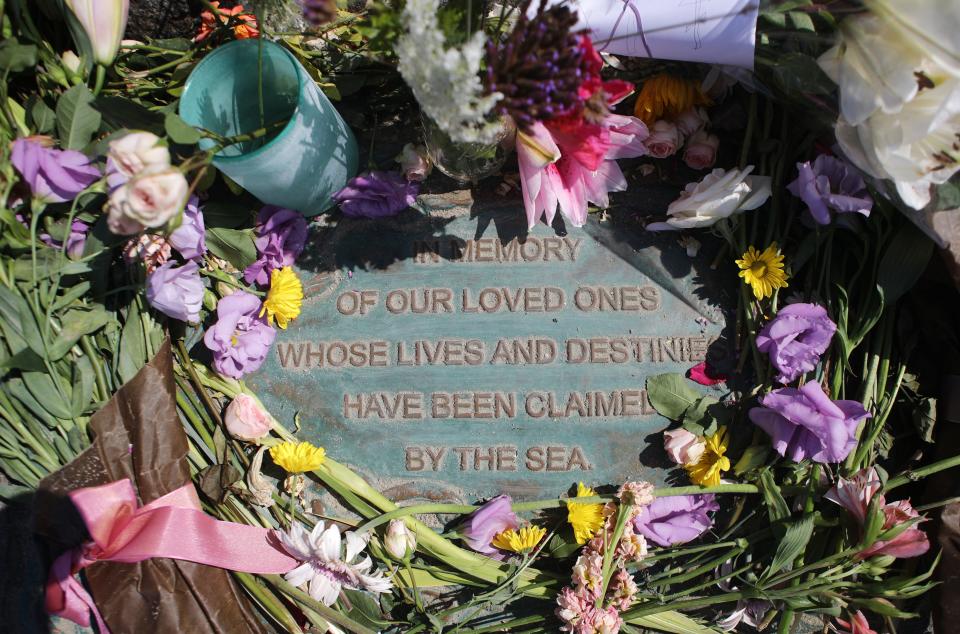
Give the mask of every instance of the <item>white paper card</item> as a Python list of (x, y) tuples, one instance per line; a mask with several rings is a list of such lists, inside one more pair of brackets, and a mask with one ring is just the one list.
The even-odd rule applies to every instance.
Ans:
[(579, 27), (590, 29), (594, 44), (598, 50), (621, 55), (683, 61), (703, 62), (753, 68), (756, 28), (759, 10), (759, 0), (572, 0), (571, 6), (576, 8), (580, 18)]

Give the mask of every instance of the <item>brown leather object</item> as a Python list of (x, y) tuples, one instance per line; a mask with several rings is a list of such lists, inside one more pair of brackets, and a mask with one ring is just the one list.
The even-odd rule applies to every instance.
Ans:
[[(125, 477), (133, 480), (142, 505), (150, 502), (191, 481), (187, 461), (188, 443), (177, 412), (170, 340), (165, 341), (157, 355), (114, 395), (112, 399), (89, 420), (95, 436), (93, 444), (67, 466), (42, 480), (38, 496), (37, 531), (62, 548), (82, 542), (83, 527), (74, 509), (70, 508), (65, 493), (77, 488), (108, 483)], [(92, 595), (113, 634), (149, 632), (168, 633), (259, 633), (267, 631), (252, 610), (250, 603), (226, 570), (188, 562), (155, 558), (136, 564), (99, 562), (84, 570)]]

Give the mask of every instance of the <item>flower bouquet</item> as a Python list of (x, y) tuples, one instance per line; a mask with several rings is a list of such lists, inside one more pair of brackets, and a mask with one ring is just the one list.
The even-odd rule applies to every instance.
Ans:
[[(47, 520), (45, 566), (44, 612), (104, 631), (160, 630), (323, 632), (664, 632), (771, 631), (906, 632), (929, 621), (939, 559), (930, 521), (957, 501), (951, 483), (924, 486), (960, 463), (934, 401), (956, 348), (955, 288), (941, 283), (932, 241), (914, 221), (956, 205), (960, 108), (957, 8), (929, 0), (834, 3), (725, 1), (716, 15), (699, 2), (654, 9), (630, 2), (477, 2), (332, 3), (324, 1), (206, 2), (187, 36), (124, 40), (130, 6), (122, 0), (3, 3), (0, 106), (0, 498), (34, 498)], [(646, 399), (667, 426), (649, 448), (669, 467), (668, 483), (575, 481), (538, 499), (488, 498), (398, 505), (332, 450), (302, 440), (300, 421), (271, 414), (245, 379), (264, 365), (283, 331), (296, 328), (309, 302), (327, 302), (296, 269), (334, 226), (428, 216), (424, 198), (454, 186), (431, 171), (433, 164), (483, 193), (510, 201), (523, 226), (565, 236), (616, 218), (641, 234), (674, 237), (690, 259), (711, 242), (712, 267), (733, 286), (729, 368), (703, 362), (645, 378)], [(273, 122), (265, 119), (263, 67), (249, 69), (255, 97), (229, 106), (248, 108), (255, 127), (224, 132), (188, 123), (177, 112), (192, 72), (211, 53), (239, 38), (279, 47), (332, 102), (360, 139), (368, 169), (336, 187), (334, 211), (312, 220), (266, 193), (257, 198), (216, 165), (228, 147), (267, 151), (299, 112)], [(319, 180), (311, 160), (350, 164), (346, 141), (289, 155), (293, 178)], [(55, 540), (69, 523), (42, 506), (44, 490), (69, 503), (75, 535)], [(647, 192), (668, 190), (673, 200), (664, 211), (646, 212)], [(291, 5), (304, 17), (293, 31), (277, 28), (273, 12), (289, 17)], [(158, 579), (153, 592), (123, 592), (135, 579)]]

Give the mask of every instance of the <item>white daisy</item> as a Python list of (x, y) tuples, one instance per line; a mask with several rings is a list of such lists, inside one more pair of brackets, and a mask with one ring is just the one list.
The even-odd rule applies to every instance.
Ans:
[(303, 563), (283, 576), (287, 581), (298, 586), (309, 582), (308, 591), (311, 597), (329, 606), (336, 601), (343, 588), (380, 593), (388, 592), (393, 584), (379, 571), (368, 574), (373, 564), (369, 556), (364, 556), (360, 561), (354, 561), (368, 544), (369, 534), (360, 535), (355, 532), (345, 532), (342, 541), (339, 529), (333, 524), (326, 528), (321, 520), (309, 534), (300, 523), (294, 523), (288, 533), (281, 533), (282, 544), (289, 554)]

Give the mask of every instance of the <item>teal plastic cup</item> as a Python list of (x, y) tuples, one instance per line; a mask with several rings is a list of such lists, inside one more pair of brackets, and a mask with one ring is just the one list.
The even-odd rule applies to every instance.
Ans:
[[(266, 40), (261, 43), (254, 38), (232, 42), (219, 47), (202, 60), (189, 76), (180, 100), (179, 113), (185, 122), (224, 137), (232, 137), (275, 126), (263, 137), (227, 146), (213, 157), (213, 166), (265, 203), (297, 210), (308, 216), (319, 214), (332, 206), (331, 196), (344, 187), (347, 181), (357, 173), (358, 153), (354, 136), (337, 111), (294, 56), (282, 46)], [(209, 149), (218, 143), (206, 137), (200, 143), (201, 148)], [(258, 67), (263, 89), (258, 83)]]

